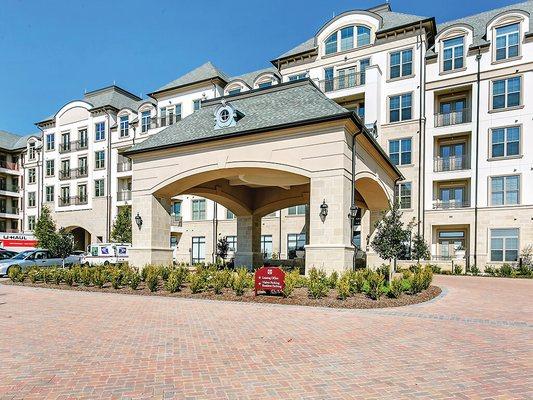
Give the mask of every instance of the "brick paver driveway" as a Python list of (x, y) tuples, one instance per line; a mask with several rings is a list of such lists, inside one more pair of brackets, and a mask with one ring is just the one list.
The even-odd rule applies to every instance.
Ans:
[(533, 281), (439, 276), (436, 281), (444, 290), (442, 296), (427, 304), (384, 310), (336, 310), (286, 306), (262, 305), (49, 290), (0, 285), (0, 399), (132, 398), (286, 399), (411, 398), (446, 399), (459, 398), (492, 399), (533, 398)]

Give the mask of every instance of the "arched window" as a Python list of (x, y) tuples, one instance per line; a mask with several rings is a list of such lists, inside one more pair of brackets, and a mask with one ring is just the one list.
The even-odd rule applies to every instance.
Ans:
[(325, 54), (332, 54), (337, 52), (337, 32), (335, 32), (329, 37), (327, 39), (325, 43)]
[(358, 26), (357, 29), (357, 47), (359, 47), (370, 44), (370, 30), (368, 27), (362, 26)]
[(370, 28), (363, 26), (347, 26), (331, 34), (325, 41), (325, 54), (327, 55), (336, 53), (367, 45), (371, 43), (370, 36), (371, 32)]

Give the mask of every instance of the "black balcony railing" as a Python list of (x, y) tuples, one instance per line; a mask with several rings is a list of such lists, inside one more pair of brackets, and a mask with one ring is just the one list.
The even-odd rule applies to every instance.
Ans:
[(470, 201), (468, 200), (450, 200), (446, 201), (438, 200), (434, 200), (433, 203), (433, 209), (454, 209), (461, 208), (470, 207)]
[(71, 201), (72, 198), (70, 197), (59, 197), (59, 201), (58, 202), (59, 206), (68, 206), (72, 204)]
[(365, 73), (356, 72), (349, 74), (338, 76), (332, 78), (319, 81), (319, 86), (322, 91), (326, 93), (355, 87), (360, 86), (365, 84)]
[(125, 190), (117, 192), (117, 201), (130, 201), (131, 199), (131, 191), (129, 190)]
[(132, 169), (132, 163), (131, 161), (127, 161), (125, 162), (119, 162), (117, 165), (117, 172), (124, 172), (131, 171)]
[(88, 196), (86, 195), (82, 195), (80, 196), (76, 196), (72, 199), (74, 204), (77, 205), (84, 205), (88, 204)]
[(76, 178), (83, 178), (88, 176), (88, 168), (86, 167), (83, 167), (75, 169), (75, 174)]
[(74, 143), (76, 150), (84, 150), (88, 148), (88, 139), (82, 139), (84, 140), (79, 140), (75, 142)]
[(4, 182), (0, 182), (0, 190), (4, 191), (13, 192), (19, 192), (19, 187), (16, 185), (10, 185)]
[(434, 172), (454, 171), (470, 169), (469, 157), (465, 155), (460, 156), (442, 157), (434, 157)]
[(435, 121), (435, 126), (440, 127), (453, 125), (466, 123), (471, 122), (471, 110), (465, 107), (463, 110), (445, 113), (437, 113), (434, 115)]
[(20, 211), (19, 208), (15, 207), (0, 207), (0, 213), (6, 214), (17, 215), (18, 215)]
[(72, 151), (73, 148), (75, 148), (75, 144), (70, 142), (63, 142), (59, 144), (59, 152), (62, 153), (67, 153), (71, 151)]

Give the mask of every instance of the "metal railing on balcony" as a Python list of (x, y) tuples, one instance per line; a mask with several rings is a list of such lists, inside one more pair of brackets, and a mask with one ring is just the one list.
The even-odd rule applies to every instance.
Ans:
[(73, 148), (77, 148), (75, 147), (75, 143), (71, 142), (64, 142), (59, 144), (59, 153), (66, 153), (71, 152)]
[(349, 74), (338, 76), (332, 78), (319, 81), (319, 86), (322, 91), (326, 93), (355, 87), (360, 86), (365, 84), (365, 73), (356, 72)]
[(0, 168), (2, 168), (17, 171), (19, 170), (19, 166), (18, 163), (10, 162), (4, 160), (0, 160)]
[(440, 200), (434, 200), (433, 203), (433, 209), (452, 209), (470, 207), (470, 201), (468, 200), (450, 200), (446, 201)]
[(117, 192), (117, 201), (130, 201), (131, 199), (131, 190), (125, 190)]
[(71, 179), (74, 175), (72, 174), (73, 170), (69, 169), (65, 170), (59, 170), (59, 179), (62, 180), (66, 180)]
[(442, 127), (471, 122), (471, 110), (468, 108), (464, 108), (463, 110), (445, 113), (436, 113), (434, 116), (435, 120), (434, 122), (436, 127)]
[(61, 207), (66, 206), (72, 205), (71, 204), (71, 197), (59, 197), (58, 205)]
[(456, 171), (461, 170), (465, 170), (470, 169), (469, 156), (463, 155), (462, 156), (440, 157), (434, 157), (434, 172)]
[(6, 214), (17, 215), (21, 212), (20, 211), (19, 208), (15, 207), (0, 207), (0, 213)]
[(83, 178), (88, 176), (88, 168), (86, 167), (81, 167), (83, 168), (78, 168), (71, 171), (75, 171), (75, 174), (76, 178)]
[(88, 204), (88, 198), (87, 194), (82, 196), (63, 197), (59, 197), (59, 202), (58, 202), (60, 207), (74, 205), (84, 205)]
[(183, 223), (183, 217), (180, 215), (171, 214), (171, 225), (173, 226), (182, 227)]
[(124, 162), (119, 162), (117, 165), (117, 172), (124, 172), (131, 171), (132, 169), (132, 162), (130, 161), (126, 161)]
[(76, 150), (84, 150), (88, 148), (88, 139), (83, 139), (85, 140), (80, 140), (73, 142), (75, 146)]
[(0, 182), (0, 190), (4, 191), (13, 192), (19, 192), (19, 187), (16, 185), (10, 185), (4, 182)]
[(88, 197), (87, 195), (83, 195), (81, 196), (77, 196), (73, 197), (73, 203), (76, 205), (84, 205), (88, 204)]

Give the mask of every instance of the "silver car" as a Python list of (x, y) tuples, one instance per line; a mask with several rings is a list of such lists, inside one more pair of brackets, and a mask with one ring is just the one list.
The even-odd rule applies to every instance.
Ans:
[[(20, 267), (23, 270), (27, 270), (32, 267), (44, 267), (63, 266), (63, 259), (50, 257), (49, 251), (45, 249), (37, 249), (35, 250), (28, 250), (20, 253), (10, 259), (4, 260), (0, 260), (0, 276), (6, 276), (9, 272), (9, 268), (16, 266)], [(79, 257), (75, 256), (70, 256), (65, 259), (65, 267), (70, 267), (73, 265), (79, 264)]]

